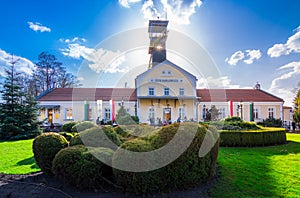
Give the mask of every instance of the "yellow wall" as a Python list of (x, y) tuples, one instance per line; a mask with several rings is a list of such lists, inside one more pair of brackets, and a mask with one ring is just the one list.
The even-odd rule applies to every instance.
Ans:
[[(139, 89), (139, 96), (148, 96), (148, 88), (150, 87), (154, 87), (155, 89), (155, 94), (156, 96), (160, 96), (164, 95), (164, 87), (169, 87), (170, 89), (170, 95), (173, 96), (179, 96), (179, 88), (184, 88), (184, 95), (187, 96), (195, 96), (195, 91), (189, 79), (176, 69), (168, 65), (164, 65), (157, 68), (154, 67), (147, 75), (143, 80), (140, 85), (137, 85)], [(175, 79), (180, 81), (178, 82), (151, 82), (151, 79)], [(164, 71), (166, 72), (171, 71), (171, 75), (163, 75), (162, 72)], [(184, 80), (181, 83), (180, 80)]]

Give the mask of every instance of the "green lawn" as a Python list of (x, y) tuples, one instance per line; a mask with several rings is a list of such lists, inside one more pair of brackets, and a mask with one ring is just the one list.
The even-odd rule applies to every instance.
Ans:
[(220, 165), (221, 177), (211, 192), (212, 197), (295, 197), (300, 196), (300, 134), (287, 134), (288, 144), (276, 146), (249, 148), (220, 148), (218, 163)]
[[(221, 176), (210, 192), (212, 197), (296, 197), (300, 195), (300, 134), (287, 134), (288, 144), (277, 146), (246, 148), (228, 148), (220, 147), (218, 162), (220, 166)], [(33, 140), (22, 140), (24, 141), (6, 142), (0, 142), (0, 172), (14, 174), (25, 174), (41, 170), (36, 166), (31, 148)]]
[(0, 142), (0, 171), (1, 173), (16, 174), (25, 174), (40, 171), (39, 167), (35, 164), (35, 161), (33, 157), (32, 146), (33, 139), (29, 140), (25, 140), (9, 142)]

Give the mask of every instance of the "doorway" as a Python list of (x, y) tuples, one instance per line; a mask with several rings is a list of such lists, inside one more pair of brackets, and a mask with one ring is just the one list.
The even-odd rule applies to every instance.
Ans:
[(48, 122), (49, 124), (53, 124), (53, 109), (48, 109)]
[(169, 108), (164, 108), (163, 111), (163, 117), (165, 121), (169, 122), (171, 119), (171, 108), (167, 107)]

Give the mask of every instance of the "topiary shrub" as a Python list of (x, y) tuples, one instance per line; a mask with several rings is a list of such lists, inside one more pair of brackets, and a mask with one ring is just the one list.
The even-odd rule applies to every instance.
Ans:
[[(118, 165), (121, 161), (125, 151), (121, 148), (136, 152), (141, 152), (152, 151), (162, 147), (171, 141), (174, 137), (180, 131), (181, 136), (180, 141), (176, 141), (176, 143), (172, 149), (177, 149), (183, 147), (184, 151), (177, 159), (165, 166), (158, 169), (145, 172), (128, 172), (113, 168), (113, 172), (119, 185), (123, 187), (127, 191), (137, 194), (150, 194), (154, 192), (167, 192), (174, 189), (185, 189), (208, 181), (211, 177), (215, 175), (216, 164), (218, 153), (219, 141), (215, 139), (219, 137), (214, 135), (218, 133), (216, 129), (211, 127), (208, 129), (202, 126), (191, 123), (183, 123), (179, 125), (168, 125), (147, 137), (139, 138), (125, 142), (121, 146), (115, 153), (113, 157), (113, 165)], [(212, 147), (204, 157), (199, 157), (199, 153), (202, 143), (207, 144), (208, 148), (213, 139), (217, 141), (210, 146)], [(151, 165), (150, 161), (144, 160), (134, 161), (126, 159), (130, 163), (134, 163), (143, 164), (148, 163)], [(185, 137), (192, 137), (192, 143), (186, 148), (186, 141)], [(155, 160), (162, 160), (165, 156), (154, 155)], [(208, 136), (205, 143), (203, 141), (207, 134)], [(195, 133), (195, 136), (190, 136)]]
[(62, 149), (68, 146), (68, 142), (65, 137), (56, 133), (51, 132), (49, 133), (44, 133), (36, 137), (33, 142), (33, 147), (32, 145), (35, 160), (37, 164), (45, 174), (50, 174), (52, 173), (52, 162), (56, 154)]
[(53, 165), (52, 169), (55, 176), (62, 179), (68, 183), (80, 189), (92, 189), (101, 188), (107, 181), (112, 179), (112, 170), (110, 166), (108, 166), (95, 157), (101, 155), (101, 159), (105, 159), (105, 161), (110, 162), (113, 154), (113, 152), (111, 149), (99, 147), (99, 148), (88, 149), (82, 145), (78, 145), (63, 149), (57, 153), (53, 161)]
[(77, 134), (75, 135), (71, 138), (71, 139), (69, 143), (69, 146), (82, 145), (83, 145), (83, 143), (79, 135)]
[(70, 141), (73, 136), (73, 134), (71, 133), (64, 132), (60, 132), (58, 133), (63, 136), (68, 140), (66, 141)]
[(72, 132), (72, 127), (76, 125), (77, 124), (79, 123), (75, 121), (69, 121), (71, 122), (67, 122), (63, 124), (62, 129), (64, 132)]
[(71, 131), (74, 132), (81, 132), (87, 129), (93, 128), (94, 127), (98, 127), (96, 124), (90, 121), (85, 121), (78, 123), (72, 127)]
[(120, 139), (112, 126), (105, 126), (101, 128), (97, 127), (91, 128), (79, 133), (79, 135), (73, 136), (75, 137), (71, 139), (70, 144), (70, 145), (74, 145), (83, 144), (88, 147), (107, 147), (116, 150), (118, 146), (122, 144), (121, 140)]

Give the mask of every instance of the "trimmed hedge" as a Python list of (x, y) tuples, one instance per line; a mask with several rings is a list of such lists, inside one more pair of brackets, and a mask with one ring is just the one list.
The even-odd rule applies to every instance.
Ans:
[(72, 127), (79, 123), (80, 122), (74, 121), (69, 121), (71, 122), (67, 122), (63, 124), (62, 129), (64, 132), (72, 132)]
[(68, 146), (68, 142), (65, 137), (56, 133), (50, 132), (48, 133), (44, 133), (36, 137), (33, 142), (33, 147), (32, 145), (35, 160), (37, 164), (45, 174), (52, 174), (52, 162), (56, 154), (62, 149)]
[[(169, 164), (161, 168), (155, 170), (144, 172), (128, 172), (113, 168), (113, 172), (118, 183), (121, 186), (127, 191), (137, 194), (150, 194), (154, 192), (167, 192), (173, 189), (183, 189), (195, 186), (208, 181), (212, 177), (215, 175), (219, 144), (219, 140), (216, 142), (204, 157), (199, 157), (199, 150), (206, 135), (210, 136), (212, 139), (216, 139), (215, 134), (218, 134), (215, 128), (208, 130), (203, 126), (191, 123), (183, 123), (181, 124), (173, 124), (165, 126), (156, 132), (146, 137), (142, 137), (127, 141), (121, 145), (121, 148), (137, 152), (143, 152), (155, 150), (162, 147), (173, 139), (173, 137), (177, 134), (178, 130), (183, 130), (181, 142), (177, 142), (173, 149), (184, 147), (186, 146), (184, 137), (186, 137), (193, 134), (191, 130), (195, 130), (196, 134), (188, 148), (175, 160)], [(119, 163), (118, 159), (121, 159), (124, 153), (121, 149), (118, 149), (113, 156), (113, 165)], [(147, 161), (136, 162), (139, 163), (147, 163)], [(156, 156), (158, 161), (160, 158)], [(165, 156), (159, 156), (162, 158)]]
[(96, 124), (90, 121), (82, 121), (84, 122), (80, 122), (73, 126), (71, 129), (72, 132), (83, 132), (84, 130), (96, 127), (99, 127)]
[(53, 173), (58, 177), (80, 189), (88, 189), (101, 188), (108, 180), (112, 179), (112, 168), (106, 165), (94, 156), (100, 155), (106, 159), (111, 161), (113, 153), (112, 149), (98, 147), (100, 148), (87, 149), (84, 145), (78, 145), (76, 146), (68, 147), (59, 151), (56, 155), (53, 161)]
[(75, 135), (71, 138), (71, 139), (69, 143), (69, 146), (82, 145), (83, 145), (83, 143), (79, 135), (77, 134)]
[[(116, 149), (115, 144), (117, 146), (121, 145), (122, 143), (119, 137), (112, 126), (105, 126), (101, 128), (95, 127), (87, 129), (84, 131), (79, 133), (79, 135), (75, 135), (70, 141), (70, 146), (79, 145), (83, 145), (90, 147), (107, 147), (112, 149)], [(111, 147), (109, 143), (111, 140), (115, 145)], [(106, 136), (101, 135), (104, 131), (105, 135)]]
[(220, 134), (221, 139), (220, 144), (220, 146), (224, 146), (233, 147), (237, 146), (246, 147), (264, 146), (273, 145), (283, 144), (286, 143), (286, 134), (285, 130), (280, 130), (276, 129), (278, 130), (274, 130), (248, 131), (222, 131)]
[(73, 134), (71, 133), (64, 132), (60, 132), (58, 133), (63, 136), (68, 140), (66, 141), (70, 141), (73, 136)]

